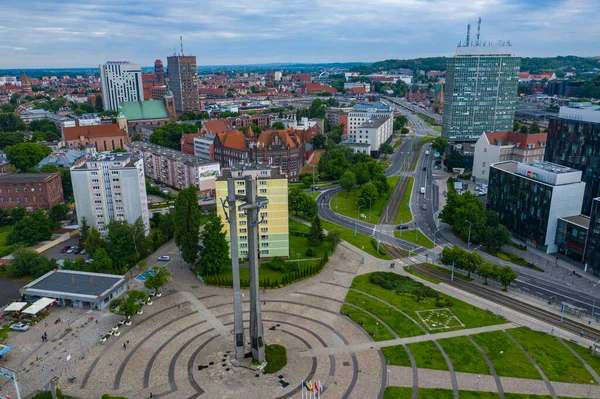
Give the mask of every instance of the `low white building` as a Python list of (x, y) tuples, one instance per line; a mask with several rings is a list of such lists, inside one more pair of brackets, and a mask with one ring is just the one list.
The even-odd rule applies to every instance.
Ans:
[(393, 112), (391, 107), (380, 104), (356, 104), (348, 114), (348, 134), (344, 143), (348, 145), (351, 143), (364, 144), (368, 144), (368, 150), (363, 146), (352, 146), (355, 152), (361, 152), (370, 154), (375, 157), (379, 155), (379, 150), (382, 144), (386, 142), (391, 136), (393, 132)]
[(80, 165), (70, 169), (78, 220), (78, 224), (82, 225), (82, 218), (85, 217), (89, 225), (99, 230), (102, 235), (106, 234), (106, 226), (113, 220), (121, 220), (133, 224), (138, 218), (142, 218), (147, 234), (149, 230), (149, 214), (147, 200), (143, 159), (133, 157), (131, 153), (99, 153), (94, 157), (89, 159)]

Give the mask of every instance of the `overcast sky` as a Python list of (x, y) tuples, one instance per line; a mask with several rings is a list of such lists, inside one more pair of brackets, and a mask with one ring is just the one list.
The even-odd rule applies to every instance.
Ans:
[(517, 56), (544, 56), (567, 55), (600, 56), (600, 0), (249, 0), (0, 0), (0, 68), (89, 67), (111, 60), (124, 60), (151, 66), (156, 58), (164, 59), (179, 49), (179, 35), (183, 36), (184, 53), (197, 55), (198, 65), (298, 62), (302, 63), (360, 61), (369, 62), (393, 58), (407, 58), (452, 55), (458, 41), (465, 39), (467, 22), (472, 24), (471, 38), (475, 36), (478, 15), (483, 18), (481, 40), (510, 40)]

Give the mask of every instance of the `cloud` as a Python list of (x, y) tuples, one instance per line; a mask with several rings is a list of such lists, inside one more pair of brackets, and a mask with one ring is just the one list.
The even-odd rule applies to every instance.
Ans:
[[(0, 31), (8, 44), (0, 46), (0, 68), (23, 67), (61, 67), (92, 66), (110, 59), (124, 59), (150, 66), (155, 58), (164, 58), (179, 47), (179, 37), (183, 36), (185, 53), (197, 54), (200, 65), (284, 62), (371, 61), (392, 58), (409, 58), (431, 55), (452, 55), (458, 41), (465, 38), (467, 22), (472, 24), (472, 38), (475, 34), (477, 17), (483, 17), (482, 40), (511, 40), (515, 54), (523, 56), (571, 55), (600, 55), (600, 25), (596, 21), (600, 8), (599, 0), (372, 0), (293, 0), (239, 0), (232, 2), (217, 0), (104, 0), (100, 3), (95, 0), (3, 0), (0, 4)], [(16, 19), (14, 15), (28, 15), (27, 19)]]

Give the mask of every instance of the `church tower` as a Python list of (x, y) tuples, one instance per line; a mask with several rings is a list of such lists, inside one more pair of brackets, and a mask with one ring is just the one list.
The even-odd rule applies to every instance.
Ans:
[(118, 115), (116, 119), (117, 121), (117, 123), (120, 129), (124, 130), (127, 134), (129, 133), (128, 130), (127, 120), (124, 114), (123, 115), (122, 107), (119, 106), (118, 109)]
[(170, 121), (175, 121), (177, 120), (177, 116), (174, 97), (167, 84), (167, 88), (163, 95), (166, 110), (169, 117)]

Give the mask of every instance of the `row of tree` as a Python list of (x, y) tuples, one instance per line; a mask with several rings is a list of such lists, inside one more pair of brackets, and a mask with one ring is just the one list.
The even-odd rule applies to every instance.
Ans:
[(195, 124), (182, 124), (174, 122), (170, 122), (154, 130), (150, 137), (150, 141), (151, 143), (174, 149), (179, 151), (181, 149), (181, 145), (180, 141), (183, 134), (198, 133), (198, 126)]
[(510, 266), (501, 267), (491, 262), (484, 261), (480, 255), (474, 252), (467, 251), (456, 245), (452, 247), (445, 247), (443, 251), (441, 260), (443, 264), (467, 271), (469, 278), (472, 273), (477, 273), (480, 277), (484, 278), (484, 284), (488, 285), (488, 279), (492, 279), (498, 281), (506, 291), (509, 285), (517, 279), (518, 275)]

